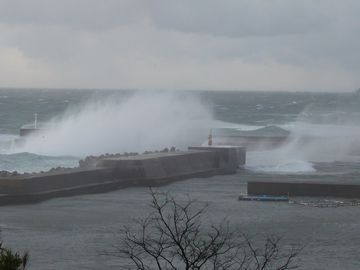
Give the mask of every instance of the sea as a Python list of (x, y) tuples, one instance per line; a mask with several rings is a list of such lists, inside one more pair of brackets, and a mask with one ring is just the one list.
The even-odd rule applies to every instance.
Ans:
[[(225, 218), (237, 229), (256, 237), (260, 243), (264, 235), (274, 234), (282, 236), (285, 245), (296, 244), (304, 245), (299, 261), (300, 269), (360, 269), (358, 251), (360, 247), (360, 207), (358, 202), (328, 198), (316, 201), (306, 198), (300, 198), (290, 203), (272, 202), (268, 203), (237, 201), (238, 196), (246, 191), (246, 182), (251, 179), (326, 180), (341, 182), (360, 181), (360, 93), (329, 93), (250, 91), (155, 91), (76, 89), (5, 89), (0, 89), (0, 171), (27, 173), (46, 171), (55, 167), (75, 168), (79, 161), (87, 156), (114, 153), (154, 151), (172, 147), (185, 150), (188, 146), (205, 144), (210, 132), (215, 145), (219, 136), (228, 136), (241, 132), (257, 130), (270, 126), (289, 132), (290, 140), (280, 147), (251, 149), (247, 153), (247, 163), (234, 175), (191, 179), (160, 187), (161, 191), (169, 192), (181, 200), (188, 196), (208, 205), (207, 218), (215, 224)], [(134, 187), (101, 194), (86, 195), (55, 199), (31, 205), (6, 206), (0, 207), (0, 239), (4, 244), (17, 250), (30, 252), (29, 269), (126, 269), (126, 262), (121, 258), (108, 254), (121, 240), (121, 230), (123, 226), (133, 224), (134, 218), (143, 217), (149, 212), (149, 190), (145, 187)], [(19, 136), (20, 128), (26, 124), (36, 125), (44, 127), (42, 131), (24, 138)]]

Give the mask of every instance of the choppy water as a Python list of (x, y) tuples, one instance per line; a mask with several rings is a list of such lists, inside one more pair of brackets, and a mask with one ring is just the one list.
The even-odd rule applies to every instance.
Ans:
[[(56, 90), (1, 89), (0, 94), (0, 158), (0, 170), (35, 171), (46, 170), (53, 166), (76, 166), (77, 160), (87, 155), (131, 151), (157, 150), (174, 145), (180, 149), (192, 144), (199, 144), (205, 140), (210, 128), (231, 133), (238, 130), (250, 130), (270, 125), (275, 125), (291, 132), (292, 140), (286, 147), (270, 152), (251, 153), (249, 157), (248, 168), (252, 170), (287, 173), (314, 172), (312, 161), (329, 162), (340, 160), (356, 160), (360, 150), (359, 136), (360, 132), (360, 96), (355, 94), (337, 94), (246, 92), (203, 92), (172, 94), (161, 92), (151, 93), (124, 91)], [(22, 125), (33, 122), (35, 112), (40, 122), (52, 123), (51, 128), (38, 136), (31, 137), (24, 146), (18, 147), (11, 142), (18, 137), (19, 130)], [(302, 136), (313, 136), (326, 139), (321, 142), (298, 145), (296, 140)]]
[[(221, 129), (231, 134), (236, 131), (251, 130), (270, 125), (275, 125), (291, 132), (291, 141), (285, 146), (275, 150), (249, 152), (246, 167), (236, 175), (189, 180), (161, 188), (180, 195), (185, 193), (211, 205), (210, 217), (216, 221), (227, 215), (237, 227), (251, 233), (269, 232), (282, 234), (291, 242), (304, 241), (308, 244), (303, 256), (303, 269), (359, 269), (358, 250), (360, 246), (360, 239), (356, 236), (360, 228), (360, 208), (356, 206), (322, 209), (295, 204), (240, 202), (236, 200), (239, 193), (246, 191), (246, 180), (255, 178), (324, 179), (331, 181), (360, 181), (359, 157), (360, 149), (360, 96), (353, 94), (333, 94), (246, 92), (189, 92), (181, 94), (103, 91), (67, 90), (28, 90), (1, 89), (0, 94), (0, 170), (39, 171), (59, 166), (72, 167), (85, 155), (114, 152), (154, 150), (174, 145), (182, 149), (191, 144), (199, 144), (206, 140), (210, 127), (216, 132)], [(104, 269), (120, 269), (121, 261), (99, 255), (116, 241), (114, 234), (121, 226), (131, 223), (133, 218), (146, 212), (147, 190), (143, 188), (131, 188), (110, 193), (57, 199), (34, 205), (5, 207), (0, 207), (0, 222), (1, 238), (9, 245), (21, 250), (29, 249), (32, 257), (30, 269)], [(52, 123), (54, 127), (38, 136), (31, 137), (25, 145), (20, 147), (13, 144), (22, 125), (33, 121), (34, 113), (38, 114), (39, 121)], [(301, 136), (314, 136), (322, 139), (315, 142), (298, 143)]]

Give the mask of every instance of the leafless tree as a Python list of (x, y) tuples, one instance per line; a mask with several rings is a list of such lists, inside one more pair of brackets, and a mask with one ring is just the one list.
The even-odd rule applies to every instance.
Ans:
[(151, 207), (153, 211), (146, 219), (137, 220), (138, 231), (128, 227), (124, 228), (122, 243), (116, 247), (115, 254), (129, 260), (130, 265), (129, 269), (150, 270), (178, 269), (193, 270), (207, 269), (220, 270), (268, 270), (272, 269), (281, 270), (297, 268), (296, 262), (300, 249), (296, 247), (280, 248), (280, 237), (269, 236), (265, 239), (262, 248), (255, 247), (250, 238), (243, 234), (239, 233), (235, 230), (231, 230), (229, 224), (225, 221), (216, 226), (203, 225), (204, 212), (208, 206), (198, 207), (193, 200), (189, 200), (185, 203), (180, 203), (170, 195), (151, 191)]

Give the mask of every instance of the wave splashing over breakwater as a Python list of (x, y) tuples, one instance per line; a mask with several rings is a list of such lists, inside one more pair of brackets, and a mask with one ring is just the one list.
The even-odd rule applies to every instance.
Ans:
[(302, 122), (295, 122), (281, 127), (291, 132), (287, 142), (278, 148), (270, 150), (249, 152), (247, 162), (247, 168), (253, 171), (267, 173), (278, 173), (282, 174), (301, 173), (312, 173), (316, 172), (313, 162), (333, 162), (337, 161), (352, 162), (360, 162), (360, 141), (359, 137), (360, 131), (360, 126), (349, 123), (345, 125), (333, 124), (313, 124)]
[(165, 93), (137, 93), (129, 97), (119, 99), (116, 95), (98, 100), (92, 100), (80, 108), (76, 108), (68, 111), (59, 119), (52, 119), (52, 128), (29, 137), (22, 148), (13, 149), (17, 152), (27, 152), (45, 155), (71, 155), (80, 157), (86, 155), (132, 151), (141, 152), (145, 150), (159, 149), (173, 145), (182, 148), (194, 143), (199, 143), (207, 134), (212, 122), (212, 117), (210, 111), (196, 96), (188, 94), (184, 95)]

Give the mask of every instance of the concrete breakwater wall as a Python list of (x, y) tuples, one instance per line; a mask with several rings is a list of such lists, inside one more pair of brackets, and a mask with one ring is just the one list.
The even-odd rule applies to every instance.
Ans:
[(303, 196), (308, 197), (312, 196), (319, 197), (329, 197), (352, 198), (360, 198), (360, 184), (352, 183), (345, 183), (337, 182), (339, 183), (321, 182), (304, 182), (264, 181), (251, 181), (247, 183), (247, 190), (249, 195), (263, 195), (280, 196), (284, 195), (297, 196)]
[(44, 173), (25, 175), (20, 175), (12, 177), (0, 177), (0, 205), (32, 203), (56, 197), (65, 196), (70, 196), (88, 193), (94, 193), (111, 191), (120, 188), (139, 185), (144, 186), (155, 186), (169, 183), (173, 181), (195, 177), (205, 177), (220, 174), (226, 174), (235, 173), (239, 165), (245, 164), (245, 149), (240, 147), (198, 147), (196, 148), (191, 148), (187, 151), (174, 151), (131, 156), (105, 157), (101, 159), (92, 167), (57, 170)]

